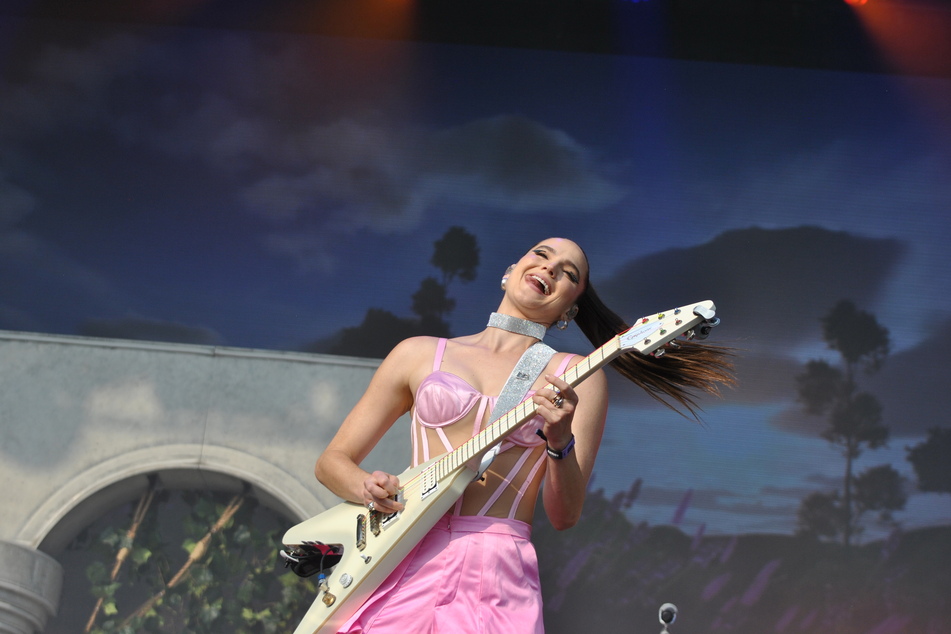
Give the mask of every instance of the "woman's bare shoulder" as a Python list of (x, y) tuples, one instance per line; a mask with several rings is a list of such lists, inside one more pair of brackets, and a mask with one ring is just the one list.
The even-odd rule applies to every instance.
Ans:
[(405, 339), (394, 347), (381, 364), (381, 370), (385, 372), (396, 372), (408, 377), (416, 373), (419, 368), (430, 366), (434, 357), (439, 339), (435, 337), (418, 336)]
[(415, 336), (403, 340), (393, 348), (388, 357), (395, 357), (401, 360), (428, 355), (432, 355), (435, 351), (439, 338), (428, 336)]

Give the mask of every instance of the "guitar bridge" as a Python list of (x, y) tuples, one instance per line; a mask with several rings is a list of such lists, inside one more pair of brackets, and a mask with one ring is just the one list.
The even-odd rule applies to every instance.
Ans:
[(367, 529), (366, 522), (367, 520), (366, 515), (361, 514), (357, 516), (357, 520), (355, 540), (355, 544), (358, 550), (364, 550), (366, 546), (366, 533)]

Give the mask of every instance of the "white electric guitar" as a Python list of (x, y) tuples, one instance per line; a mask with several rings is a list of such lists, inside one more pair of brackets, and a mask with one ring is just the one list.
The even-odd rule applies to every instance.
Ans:
[[(285, 548), (281, 553), (286, 565), (302, 576), (318, 575), (319, 594), (297, 628), (295, 634), (333, 633), (346, 622), (466, 490), (468, 485), (487, 468), (500, 441), (535, 415), (535, 405), (529, 398), (512, 409), (456, 449), (400, 474), (401, 488), (396, 498), (405, 505), (403, 510), (393, 514), (384, 514), (351, 502), (344, 502), (289, 529), (283, 537)], [(691, 338), (705, 338), (718, 322), (713, 302), (707, 300), (643, 318), (565, 372), (561, 378), (574, 387), (620, 354), (630, 351), (659, 356), (670, 342), (681, 335)]]

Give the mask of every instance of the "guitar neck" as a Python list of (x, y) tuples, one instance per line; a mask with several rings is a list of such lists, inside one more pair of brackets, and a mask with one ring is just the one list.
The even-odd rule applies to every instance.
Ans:
[[(686, 333), (689, 339), (695, 335), (693, 328), (706, 322), (705, 337), (711, 327), (719, 323), (715, 318), (715, 307), (712, 301), (706, 300), (696, 304), (683, 306), (666, 312), (643, 317), (627, 330), (611, 339), (577, 364), (566, 371), (561, 378), (573, 388), (623, 352), (632, 351), (648, 354), (658, 350), (658, 355), (664, 351), (659, 349), (677, 337)], [(438, 481), (464, 465), (482, 457), (516, 428), (532, 417), (536, 410), (534, 402), (529, 399), (524, 401), (454, 450), (446, 454), (431, 465), (428, 475), (431, 480)]]
[[(522, 424), (534, 416), (537, 408), (531, 399), (526, 399), (454, 450), (448, 453), (431, 466), (437, 480), (473, 460), (478, 459)], [(578, 363), (567, 370), (560, 378), (573, 387), (578, 385), (622, 352), (620, 337), (616, 336)]]

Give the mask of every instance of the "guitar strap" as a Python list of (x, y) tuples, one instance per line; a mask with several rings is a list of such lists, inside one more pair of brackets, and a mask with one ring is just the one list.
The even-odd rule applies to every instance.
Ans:
[(495, 421), (521, 403), (528, 391), (548, 364), (555, 353), (554, 349), (540, 341), (528, 348), (524, 353), (508, 378), (489, 417), (490, 423)]
[[(520, 404), (531, 387), (548, 364), (556, 351), (540, 340), (528, 348), (513, 369), (502, 389), (494, 407), (490, 413), (489, 422), (492, 423)], [(480, 479), (499, 453), (502, 445), (501, 441), (483, 455), (474, 480)], [(456, 504), (454, 513), (459, 514), (463, 500), (461, 496)]]

